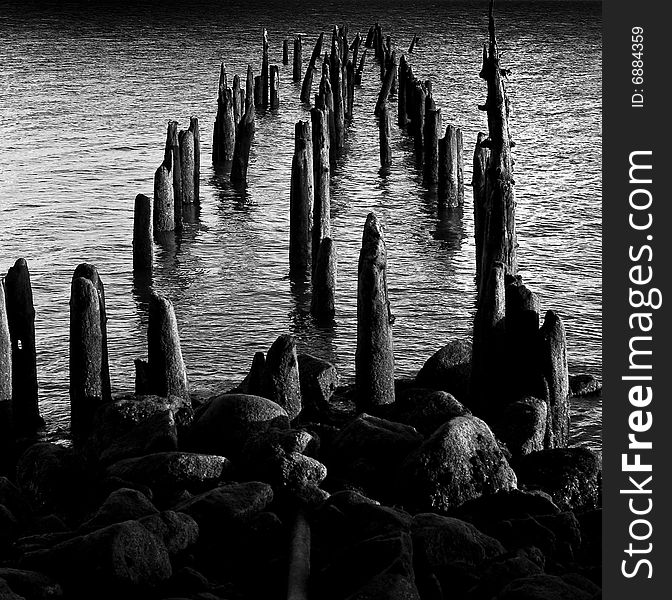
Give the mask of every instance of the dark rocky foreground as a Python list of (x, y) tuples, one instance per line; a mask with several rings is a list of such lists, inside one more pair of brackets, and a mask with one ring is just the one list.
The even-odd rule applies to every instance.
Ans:
[(600, 597), (601, 522), (600, 463), (592, 452), (579, 448), (536, 449), (547, 421), (533, 418), (538, 407), (531, 398), (514, 420), (489, 426), (448, 391), (468, 385), (468, 344), (459, 352), (443, 350), (429, 360), (415, 380), (396, 381), (396, 402), (378, 407), (375, 414), (354, 412), (354, 389), (339, 386), (335, 367), (317, 358), (297, 354), (293, 340), (284, 335), (271, 347), (267, 361), (256, 356), (251, 373), (236, 391), (211, 397), (117, 396), (96, 409), (88, 437), (70, 447), (41, 442), (28, 446), (18, 457), (15, 474), (0, 479), (0, 599), (90, 598), (207, 599), (251, 598), (390, 599), (588, 599)]

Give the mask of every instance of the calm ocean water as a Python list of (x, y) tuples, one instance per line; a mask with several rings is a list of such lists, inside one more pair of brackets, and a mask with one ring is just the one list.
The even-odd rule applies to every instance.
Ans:
[[(433, 80), (434, 96), (446, 122), (462, 127), (465, 141), (465, 181), (470, 181), (472, 148), (478, 132), (486, 129), (485, 115), (476, 108), (485, 98), (485, 83), (478, 78), (482, 45), (487, 35), (487, 1), (284, 2), (128, 3), (59, 3), (59, 10), (0, 4), (0, 124), (4, 133), (0, 161), (0, 273), (22, 256), (28, 260), (34, 288), (41, 406), (52, 433), (68, 428), (68, 288), (74, 268), (83, 260), (96, 264), (106, 285), (111, 374), (114, 391), (133, 389), (133, 359), (146, 355), (146, 310), (134, 287), (131, 264), (132, 204), (136, 193), (152, 194), (154, 172), (162, 160), (167, 120), (175, 119), (186, 129), (190, 114), (199, 116), (202, 142), (201, 211), (173, 247), (157, 247), (154, 287), (174, 302), (192, 387), (213, 389), (237, 382), (245, 375), (255, 351), (265, 350), (281, 332), (295, 335), (300, 349), (335, 361), (345, 382), (353, 380), (356, 336), (356, 265), (366, 213), (376, 211), (384, 221), (388, 255), (388, 283), (393, 312), (397, 376), (412, 376), (432, 353), (452, 338), (469, 336), (475, 304), (473, 222), (470, 187), (463, 211), (437, 210), (436, 199), (423, 188), (408, 138), (393, 126), (393, 166), (388, 176), (379, 174), (376, 121), (372, 113), (379, 87), (378, 66), (369, 55), (362, 87), (356, 90), (355, 115), (332, 185), (333, 234), (339, 253), (336, 327), (318, 329), (308, 314), (310, 291), (293, 286), (288, 279), (289, 186), (294, 122), (310, 117), (299, 101), (300, 88), (280, 59), (283, 38), (304, 35), (304, 69), (318, 33), (347, 22), (352, 36), (379, 20), (397, 47), (405, 51), (416, 32), (421, 42), (409, 59), (417, 75)], [(553, 308), (563, 317), (568, 333), (570, 371), (601, 374), (601, 4), (585, 2), (510, 2), (498, 2), (496, 18), (504, 65), (512, 70), (508, 86), (512, 107), (520, 267), (527, 284), (541, 295), (542, 310)], [(272, 64), (280, 64), (281, 103), (280, 110), (258, 113), (246, 192), (236, 192), (214, 174), (210, 159), (219, 63), (242, 75), (248, 62), (260, 71), (261, 27), (268, 27)], [(600, 448), (601, 400), (575, 400), (573, 428), (575, 442)]]

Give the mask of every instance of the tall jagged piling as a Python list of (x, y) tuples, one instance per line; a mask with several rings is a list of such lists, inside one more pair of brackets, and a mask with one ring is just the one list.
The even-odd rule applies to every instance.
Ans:
[[(330, 214), (330, 145), (327, 114), (327, 110), (316, 106), (311, 111), (313, 166), (314, 200), (313, 205), (312, 245), (311, 249), (312, 257), (316, 257), (322, 240), (331, 235)], [(313, 271), (316, 265), (313, 259)]]
[(39, 413), (35, 334), (35, 314), (30, 276), (26, 260), (20, 257), (9, 270), (5, 278), (6, 310), (12, 350), (12, 409), (14, 424), (19, 431), (29, 431), (45, 425)]
[(398, 102), (398, 119), (397, 121), (399, 128), (405, 128), (408, 122), (406, 96), (407, 98), (408, 72), (408, 66), (405, 55), (402, 54), (399, 60), (398, 75), (398, 92), (397, 96)]
[(101, 328), (102, 319), (100, 310), (101, 304), (97, 288), (89, 278), (79, 276), (73, 278), (71, 286), (70, 309), (70, 353), (69, 360), (71, 423), (71, 433), (76, 443), (84, 442), (91, 430), (94, 412), (104, 402), (103, 380), (102, 376), (103, 366), (103, 336)]
[(182, 224), (182, 205), (183, 201), (182, 186), (182, 171), (181, 167), (178, 125), (177, 121), (170, 121), (168, 125), (168, 129), (166, 149), (164, 161), (172, 161), (171, 171), (173, 178), (174, 225), (176, 229), (180, 229)]
[(391, 316), (386, 279), (387, 257), (381, 227), (375, 214), (370, 212), (365, 224), (358, 268), (357, 329), (357, 346), (355, 359), (356, 401), (358, 411), (369, 411), (379, 406), (393, 403), (395, 399), (394, 382), (394, 358), (391, 325)]
[(148, 197), (142, 194), (138, 194), (135, 199), (134, 206), (134, 219), (133, 240), (132, 244), (133, 250), (133, 269), (135, 273), (147, 273), (151, 274), (153, 267), (152, 213), (152, 200)]
[(489, 149), (485, 143), (487, 139), (487, 134), (479, 131), (474, 152), (472, 182), (474, 213), (474, 227), (475, 247), (476, 269), (476, 280), (480, 281), (481, 266), (482, 260), (484, 228), (485, 219), (486, 189), (486, 174), (489, 157)]
[(197, 116), (190, 116), (190, 129), (192, 133), (194, 142), (194, 163), (193, 176), (194, 202), (200, 202), (200, 156), (201, 152), (200, 141), (200, 135), (199, 122)]
[(549, 310), (545, 316), (544, 322), (540, 330), (541, 348), (541, 366), (548, 390), (548, 403), (551, 415), (552, 433), (551, 447), (562, 448), (567, 447), (569, 440), (570, 417), (569, 386), (566, 345), (566, 336), (564, 326), (561, 320), (555, 312)]
[(348, 60), (345, 69), (345, 88), (346, 92), (345, 113), (345, 118), (348, 122), (352, 121), (354, 110), (355, 88), (355, 69), (353, 60)]
[(240, 121), (244, 112), (244, 103), (241, 97), (240, 78), (239, 74), (235, 74), (233, 79), (232, 90), (233, 109), (234, 115), (234, 125), (237, 126)]
[(297, 82), (301, 81), (302, 65), (302, 39), (300, 35), (295, 37), (294, 41), (293, 62), (293, 81)]
[[(148, 362), (136, 360), (136, 392), (140, 387), (143, 393), (155, 394), (163, 397), (174, 396), (189, 400), (189, 387), (187, 373), (182, 355), (178, 329), (173, 306), (167, 298), (157, 294), (152, 294), (149, 303), (149, 320), (147, 333), (148, 343)], [(138, 386), (138, 378), (143, 380), (142, 386)]]
[(154, 181), (153, 227), (154, 235), (175, 230), (175, 209), (173, 191), (173, 181), (170, 158), (168, 156), (155, 172)]
[(417, 80), (413, 89), (413, 112), (411, 117), (412, 127), (412, 132), (414, 139), (414, 147), (416, 155), (421, 156), (424, 150), (424, 129), (425, 115), (427, 92), (425, 86)]
[(0, 476), (11, 470), (11, 459), (10, 455), (14, 438), (14, 430), (12, 400), (12, 348), (6, 307), (4, 278), (0, 276)]
[(183, 204), (192, 204), (196, 201), (195, 186), (195, 147), (193, 131), (191, 128), (179, 131), (179, 138), (180, 161), (181, 171), (181, 180), (182, 200)]
[(269, 51), (268, 34), (266, 28), (264, 28), (262, 34), (262, 65), (261, 70), (262, 92), (262, 104), (264, 108), (269, 106), (270, 93), (269, 64)]
[(368, 51), (364, 50), (359, 61), (356, 72), (355, 77), (355, 84), (360, 85), (362, 84), (362, 80), (363, 74), (365, 67), (367, 52)]
[(380, 163), (382, 168), (386, 168), (390, 166), (392, 162), (392, 155), (390, 143), (391, 129), (391, 119), (388, 105), (385, 103), (380, 111), (378, 116), (379, 124)]
[(325, 323), (331, 321), (335, 314), (335, 293), (337, 277), (337, 257), (335, 245), (330, 237), (325, 237), (321, 241), (313, 260), (314, 264), (312, 278), (311, 312), (319, 323)]
[(419, 40), (419, 35), (415, 34), (409, 46), (408, 53), (411, 54), (414, 50)]
[(287, 66), (289, 63), (289, 43), (288, 38), (283, 39), (282, 57), (282, 61), (283, 65)]
[(463, 186), (460, 193), (462, 178), (463, 166), (461, 163), (461, 157), (458, 139), (462, 137), (460, 130), (450, 123), (446, 128), (445, 136), (442, 141), (441, 147), (440, 164), (440, 173), (441, 200), (451, 207), (456, 207), (463, 204)]
[(311, 246), (311, 214), (314, 190), (313, 181), (313, 164), (311, 130), (310, 124), (306, 121), (297, 121), (295, 128), (295, 147), (292, 165), (290, 196), (290, 234), (289, 253), (290, 273), (297, 275), (305, 274), (310, 264)]
[(231, 181), (239, 184), (247, 182), (247, 174), (251, 144), (254, 136), (255, 126), (254, 122), (253, 85), (253, 81), (254, 77), (252, 67), (248, 65), (246, 84), (245, 111), (236, 129), (235, 144), (231, 169)]
[(279, 69), (277, 65), (272, 65), (270, 68), (270, 109), (277, 109), (280, 103), (279, 92)]
[(254, 106), (260, 108), (264, 106), (263, 101), (264, 103), (263, 96), (263, 84), (261, 75), (254, 77)]
[(221, 65), (218, 90), (217, 113), (215, 120), (213, 135), (213, 163), (220, 166), (227, 164), (232, 160), (235, 144), (235, 135), (236, 131), (235, 127), (234, 104), (233, 91), (228, 87), (227, 76), (224, 64)]
[(430, 186), (438, 183), (439, 179), (439, 166), (440, 162), (439, 151), (439, 139), (442, 128), (442, 120), (441, 109), (436, 107), (434, 101), (428, 96), (428, 106), (426, 110), (424, 132), (424, 180), (425, 184)]
[(303, 81), (301, 94), (300, 98), (302, 102), (310, 103), (312, 96), (312, 85), (317, 62), (318, 59), (321, 55), (324, 36), (323, 31), (319, 36), (314, 47)]
[(334, 101), (332, 89), (329, 76), (329, 71), (328, 62), (323, 63), (323, 73), (320, 84), (320, 90), (319, 94), (326, 111), (328, 125), (330, 162), (332, 166), (336, 161), (336, 136), (334, 110)]
[(344, 96), (343, 91), (342, 64), (338, 54), (336, 41), (334, 40), (332, 49), (330, 69), (331, 83), (331, 87), (333, 95), (334, 134), (332, 142), (335, 146), (337, 152), (342, 150), (344, 146), (345, 134)]
[(392, 52), (390, 60), (386, 70), (383, 82), (374, 112), (375, 115), (378, 116), (384, 104), (386, 104), (389, 98), (396, 75), (397, 71), (396, 52)]

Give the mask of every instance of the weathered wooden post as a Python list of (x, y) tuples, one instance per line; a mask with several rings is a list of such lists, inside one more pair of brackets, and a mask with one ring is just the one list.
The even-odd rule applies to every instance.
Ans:
[(417, 34), (415, 34), (409, 47), (408, 52), (409, 54), (413, 52), (419, 40), (419, 38)]
[(280, 103), (279, 96), (279, 69), (277, 65), (272, 65), (270, 68), (270, 109), (277, 109)]
[[(181, 167), (181, 187), (183, 204), (193, 204), (196, 198), (194, 186), (195, 180), (195, 148), (194, 137), (192, 128), (180, 131), (179, 136), (180, 163)], [(227, 89), (227, 95), (231, 92)]]
[(186, 369), (182, 355), (176, 318), (172, 304), (168, 299), (160, 295), (152, 294), (149, 305), (148, 342), (148, 353), (147, 370), (151, 392), (162, 397), (175, 396), (189, 400), (189, 387)]
[(440, 171), (441, 199), (450, 207), (456, 207), (460, 205), (458, 172), (459, 168), (457, 140), (457, 128), (450, 123), (446, 129), (445, 136), (441, 143)]
[(342, 67), (340, 59), (338, 55), (336, 42), (333, 43), (330, 69), (331, 81), (331, 85), (333, 96), (334, 127), (334, 132), (335, 150), (338, 151), (342, 150), (344, 146), (345, 130), (343, 94)]
[(213, 163), (217, 165), (225, 165), (232, 160), (235, 143), (235, 128), (234, 105), (233, 91), (228, 87), (226, 71), (223, 63), (221, 67), (218, 91), (218, 104), (217, 115), (215, 121), (213, 135)]
[(365, 64), (367, 53), (366, 49), (362, 53), (357, 70), (355, 76), (355, 82), (357, 85), (361, 85)]
[(362, 37), (360, 32), (358, 31), (350, 47), (352, 51), (352, 61), (354, 66), (356, 67), (358, 63), (359, 56), (359, 52), (362, 42)]
[(285, 65), (285, 66), (289, 64), (289, 42), (287, 37), (283, 40), (282, 61), (283, 65)]
[(12, 347), (7, 316), (4, 277), (0, 277), (0, 476), (11, 469), (11, 462), (9, 454), (14, 440), (14, 428), (12, 402)]
[(269, 47), (267, 30), (263, 27), (262, 40), (262, 66), (261, 71), (262, 101), (261, 103), (265, 108), (269, 106), (269, 93), (270, 89), (269, 74), (269, 58), (268, 51)]
[(175, 217), (176, 211), (174, 203), (174, 191), (171, 161), (169, 155), (155, 172), (154, 181), (153, 229), (155, 236), (163, 232), (175, 230)]
[(473, 191), (474, 215), (475, 256), (476, 260), (476, 281), (480, 283), (480, 279), (484, 237), (484, 229), (486, 209), (486, 178), (487, 166), (489, 158), (489, 149), (486, 144), (487, 134), (479, 131), (474, 152), (473, 165), (472, 185)]
[(319, 36), (317, 40), (310, 59), (303, 82), (301, 94), (300, 98), (302, 102), (310, 103), (312, 96), (312, 84), (317, 61), (321, 55), (324, 36), (323, 31)]
[(168, 135), (166, 151), (166, 159), (169, 151), (172, 159), (172, 167), (171, 171), (173, 178), (173, 188), (174, 216), (175, 228), (180, 229), (182, 224), (182, 205), (183, 201), (182, 190), (182, 181), (178, 129), (178, 123), (175, 121), (170, 121), (168, 127)]
[(25, 259), (19, 258), (9, 270), (5, 279), (6, 309), (12, 349), (12, 410), (15, 427), (20, 431), (30, 431), (43, 426), (44, 422), (39, 413), (34, 319), (35, 314), (29, 270)]
[(424, 148), (424, 130), (425, 114), (427, 93), (424, 86), (418, 81), (414, 88), (414, 96), (413, 107), (414, 111), (411, 118), (413, 125), (414, 147), (417, 156), (422, 156)]
[(301, 79), (302, 65), (302, 40), (300, 35), (295, 37), (294, 41), (293, 64), (293, 81), (298, 83)]
[(321, 241), (313, 260), (314, 264), (312, 280), (311, 312), (318, 322), (323, 323), (331, 321), (335, 313), (335, 294), (337, 275), (337, 258), (335, 246), (330, 237), (325, 237)]
[(403, 53), (399, 60), (398, 75), (398, 118), (397, 122), (399, 127), (403, 128), (407, 125), (408, 119), (407, 114), (406, 99), (408, 80), (408, 70), (406, 58)]
[(458, 205), (461, 206), (464, 204), (464, 163), (463, 140), (463, 135), (460, 128), (456, 128), (456, 145), (457, 153), (456, 157), (457, 167), (457, 177)]
[(354, 107), (355, 81), (355, 72), (353, 60), (348, 60), (345, 70), (345, 79), (346, 99), (345, 118), (349, 121), (351, 121), (353, 117)]
[(373, 25), (369, 28), (366, 39), (364, 44), (366, 48), (373, 48), (374, 37), (375, 33), (375, 29)]
[[(330, 145), (327, 113), (326, 109), (315, 106), (311, 111), (314, 192), (312, 239), (311, 255), (314, 259), (317, 255), (321, 240), (331, 235), (330, 214)], [(313, 270), (317, 264), (313, 259)]]
[(240, 78), (238, 74), (235, 74), (233, 79), (232, 90), (232, 95), (234, 118), (234, 125), (237, 126), (240, 121), (244, 112), (244, 103), (241, 97)]
[(297, 121), (295, 128), (295, 148), (293, 157), (290, 193), (290, 236), (289, 253), (290, 273), (297, 275), (304, 274), (310, 265), (311, 243), (311, 213), (314, 192), (313, 181), (313, 165), (311, 131), (310, 124), (306, 121)]
[(558, 315), (550, 310), (546, 313), (543, 325), (539, 331), (541, 342), (541, 360), (542, 372), (548, 387), (548, 402), (551, 415), (552, 430), (553, 436), (550, 447), (561, 448), (567, 447), (569, 440), (570, 416), (568, 366), (567, 365), (566, 338), (564, 326)]
[(101, 329), (102, 318), (100, 310), (101, 304), (97, 288), (90, 279), (83, 277), (74, 277), (71, 286), (70, 309), (70, 354), (69, 358), (71, 425), (71, 433), (76, 443), (84, 442), (90, 432), (95, 411), (103, 403), (103, 337)]
[(287, 585), (287, 600), (307, 600), (310, 596), (309, 591), (310, 587), (311, 543), (311, 536), (310, 525), (303, 512), (297, 512), (291, 532), (291, 542), (289, 558), (288, 578)]
[(135, 273), (151, 273), (153, 268), (153, 251), (152, 228), (152, 200), (148, 197), (142, 194), (138, 194), (135, 199), (134, 208), (134, 221), (133, 240), (132, 244), (133, 250), (133, 269)]
[(330, 143), (329, 142), (330, 164), (333, 165), (336, 163), (336, 147), (337, 143), (336, 138), (334, 110), (334, 100), (329, 75), (328, 63), (323, 63), (323, 73), (320, 84), (320, 94), (327, 112), (327, 117), (329, 137)]
[(193, 176), (194, 198), (194, 202), (200, 202), (200, 168), (201, 156), (200, 137), (199, 122), (197, 116), (190, 116), (190, 129), (192, 133), (194, 141), (194, 171)]
[(255, 115), (253, 101), (253, 74), (252, 67), (248, 65), (246, 84), (246, 91), (245, 112), (236, 130), (236, 138), (231, 169), (231, 181), (237, 183), (245, 183), (247, 180), (247, 172), (251, 145), (255, 130), (254, 119)]
[(424, 180), (426, 185), (433, 185), (439, 182), (439, 139), (442, 127), (441, 109), (436, 107), (432, 99), (426, 111), (424, 139)]
[(378, 98), (374, 113), (377, 117), (379, 115), (383, 105), (386, 104), (389, 98), (393, 83), (396, 77), (397, 69), (396, 56), (396, 52), (392, 52), (392, 53), (389, 65), (386, 71), (382, 86)]
[(263, 84), (261, 75), (254, 77), (254, 103), (255, 107), (263, 107)]
[(378, 406), (394, 403), (395, 398), (394, 383), (394, 358), (391, 325), (391, 318), (386, 279), (386, 250), (381, 227), (375, 214), (370, 213), (365, 224), (358, 269), (357, 330), (357, 346), (355, 359), (356, 379), (356, 403), (358, 411), (368, 411)]
[(379, 122), (380, 159), (381, 167), (386, 168), (390, 166), (392, 162), (392, 154), (390, 144), (391, 127), (390, 122), (390, 112), (387, 103), (385, 103), (382, 108), (378, 116)]

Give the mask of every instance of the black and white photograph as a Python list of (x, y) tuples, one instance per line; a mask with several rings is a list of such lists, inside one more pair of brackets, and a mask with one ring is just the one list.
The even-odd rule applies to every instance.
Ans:
[[(627, 278), (629, 256), (603, 253), (603, 2), (588, 0), (225, 0), (66, 1), (0, 3), (0, 599), (23, 600), (598, 600), (603, 588), (603, 259), (618, 262)], [(633, 83), (632, 106), (645, 101), (645, 28), (635, 21), (625, 29), (625, 78)], [(626, 150), (623, 174), (641, 185), (630, 196), (632, 230), (645, 230), (650, 156)], [(641, 471), (648, 410), (640, 384), (630, 448), (623, 471)], [(633, 580), (664, 568), (631, 547), (611, 575)], [(631, 377), (641, 376), (648, 349), (642, 336), (630, 344)], [(629, 535), (645, 549), (650, 535), (638, 503)], [(652, 263), (652, 236), (629, 251), (632, 264)], [(649, 295), (647, 307), (657, 309), (663, 299)]]

